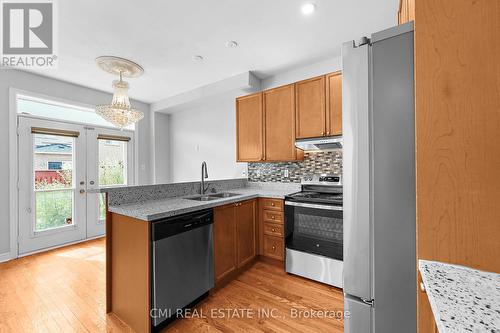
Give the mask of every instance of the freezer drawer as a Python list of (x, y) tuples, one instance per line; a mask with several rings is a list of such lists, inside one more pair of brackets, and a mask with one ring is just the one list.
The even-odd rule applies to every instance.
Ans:
[(358, 299), (354, 298), (349, 295), (344, 294), (344, 309), (345, 313), (344, 324), (344, 333), (374, 333), (372, 322), (373, 322), (373, 309), (371, 305), (366, 304)]

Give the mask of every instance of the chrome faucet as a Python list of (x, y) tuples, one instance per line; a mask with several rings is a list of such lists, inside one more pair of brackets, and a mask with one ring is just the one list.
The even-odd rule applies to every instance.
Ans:
[(205, 161), (203, 161), (201, 167), (201, 176), (200, 193), (201, 195), (205, 194), (209, 187), (208, 183), (206, 187), (205, 186), (205, 179), (209, 177), (208, 176), (207, 165)]

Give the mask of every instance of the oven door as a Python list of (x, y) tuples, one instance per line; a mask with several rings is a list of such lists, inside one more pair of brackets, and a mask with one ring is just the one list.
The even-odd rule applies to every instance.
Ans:
[(308, 203), (291, 201), (285, 201), (285, 247), (289, 249), (320, 255), (338, 260), (343, 260), (343, 214), (341, 206)]

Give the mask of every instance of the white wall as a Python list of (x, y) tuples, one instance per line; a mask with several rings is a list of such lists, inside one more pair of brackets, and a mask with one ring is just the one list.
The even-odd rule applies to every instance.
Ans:
[(152, 140), (154, 149), (152, 149), (153, 166), (154, 166), (153, 182), (158, 184), (167, 183), (171, 180), (170, 157), (170, 141), (169, 137), (170, 133), (170, 115), (156, 112), (155, 112), (151, 114), (153, 134)]
[[(208, 165), (210, 179), (225, 179), (246, 177), (247, 163), (236, 163), (236, 136), (235, 101), (236, 97), (248, 94), (248, 92), (234, 91), (209, 99), (198, 101), (192, 106), (169, 115), (168, 137), (155, 137), (155, 152), (164, 151), (166, 145), (170, 145), (170, 157), (167, 162), (163, 160), (155, 162), (155, 168), (168, 169), (170, 174), (166, 182), (196, 181), (200, 180), (200, 163), (205, 160)], [(339, 70), (341, 66), (341, 59), (337, 57), (282, 72), (262, 80), (261, 85), (262, 89), (267, 89)], [(158, 182), (165, 182), (163, 178), (158, 178)], [(159, 133), (155, 125), (155, 133)], [(168, 109), (161, 111), (168, 113)]]
[[(15, 88), (77, 102), (94, 105), (98, 104), (109, 103), (111, 99), (111, 94), (77, 85), (45, 77), (22, 71), (8, 69), (0, 70), (0, 143), (0, 156), (3, 156), (0, 166), (0, 172), (3, 176), (3, 184), (0, 188), (0, 255), (9, 251), (10, 233), (9, 198), (16, 193), (9, 193), (9, 161), (7, 157), (9, 153), (9, 88)], [(138, 126), (138, 159), (139, 163), (138, 178), (138, 182), (142, 184), (150, 183), (151, 168), (150, 161), (150, 134), (149, 105), (144, 103), (133, 101), (133, 105), (137, 108), (145, 112), (145, 119), (140, 122)]]
[(238, 93), (229, 93), (206, 101), (201, 105), (177, 112), (170, 115), (170, 159), (171, 181), (176, 182), (201, 180), (201, 163), (206, 160), (208, 167), (209, 179), (226, 179), (246, 177), (246, 163), (236, 163), (236, 124), (234, 106), (234, 100)]
[(283, 85), (314, 77), (333, 72), (337, 71), (341, 69), (341, 57), (335, 57), (322, 61), (299, 67), (278, 73), (270, 77), (266, 78), (261, 81), (261, 86), (262, 90), (274, 88)]

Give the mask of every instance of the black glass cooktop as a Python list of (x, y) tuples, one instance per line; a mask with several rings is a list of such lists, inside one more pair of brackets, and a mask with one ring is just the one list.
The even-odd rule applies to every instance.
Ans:
[(329, 203), (334, 204), (342, 204), (343, 197), (342, 193), (328, 193), (318, 192), (306, 191), (302, 191), (291, 195), (287, 197), (287, 201), (288, 200), (307, 202)]

